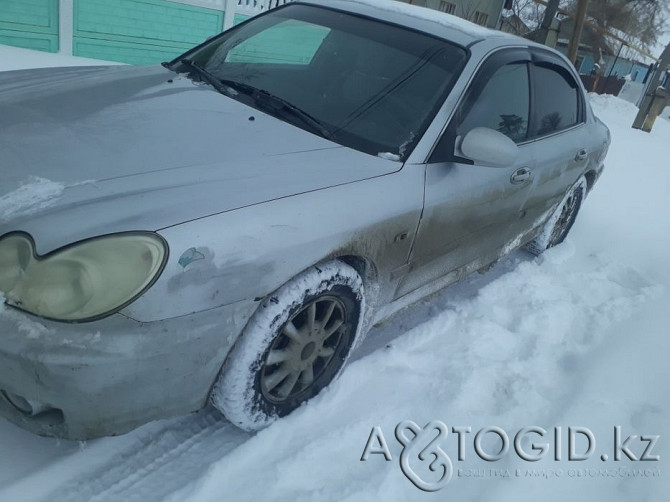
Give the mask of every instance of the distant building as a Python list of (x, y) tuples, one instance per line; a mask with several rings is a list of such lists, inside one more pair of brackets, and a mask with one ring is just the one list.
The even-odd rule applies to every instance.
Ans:
[[(605, 37), (586, 24), (583, 29), (575, 65), (579, 73), (586, 75), (590, 73), (597, 63), (601, 68), (601, 74), (605, 76), (611, 75), (621, 78), (626, 77), (633, 81), (642, 82), (647, 74), (651, 60), (613, 39)], [(557, 45), (557, 50), (567, 54), (569, 42), (575, 22), (571, 19), (564, 19), (560, 24)]]
[(503, 8), (507, 0), (397, 0), (407, 3), (433, 9), (457, 16), (483, 26), (494, 29), (499, 28)]
[(153, 64), (174, 58), (209, 37), (224, 30), (227, 5), (233, 5), (231, 21), (236, 23), (267, 8), (271, 3), (273, 7), (288, 0), (237, 0), (231, 4), (225, 0), (0, 0), (0, 44), (71, 55), (135, 64)]
[[(236, 23), (265, 9), (292, 0), (239, 0), (231, 2), (224, 0), (0, 0), (0, 43), (32, 49), (135, 64), (150, 64), (171, 59), (210, 36), (219, 33), (226, 24), (226, 6), (234, 6), (232, 19)], [(502, 10), (507, 0), (397, 0), (442, 11), (493, 29), (500, 27)]]
[(501, 19), (501, 24), (499, 28), (502, 31), (516, 35), (523, 36), (532, 30), (530, 29), (518, 15), (512, 14), (514, 15), (504, 16)]

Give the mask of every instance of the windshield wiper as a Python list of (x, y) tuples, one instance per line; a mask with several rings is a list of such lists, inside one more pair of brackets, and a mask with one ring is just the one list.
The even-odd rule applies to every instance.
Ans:
[[(278, 96), (272, 94), (264, 90), (257, 90), (258, 95), (272, 103), (272, 107), (277, 111), (287, 112), (291, 115), (297, 118), (310, 127), (324, 138), (331, 139), (333, 134), (318, 120), (303, 110), (292, 103)], [(260, 104), (258, 98), (255, 98), (255, 103)]]
[(219, 79), (204, 68), (190, 59), (180, 59), (180, 63), (181, 63), (197, 74), (199, 78), (213, 87), (219, 92), (223, 94), (229, 95), (231, 94), (228, 86), (224, 85)]
[(238, 91), (250, 96), (257, 105), (266, 110), (270, 109), (275, 115), (286, 116), (287, 114), (297, 118), (327, 140), (332, 138), (332, 133), (317, 119), (294, 104), (263, 89), (257, 88), (248, 84), (232, 80), (222, 79), (221, 83)]
[(263, 89), (259, 89), (255, 87), (245, 83), (227, 79), (220, 79), (190, 59), (182, 59), (180, 62), (196, 73), (202, 80), (209, 84), (221, 93), (230, 96), (235, 92), (240, 92), (251, 97), (255, 104), (266, 110), (271, 109), (275, 115), (290, 115), (297, 118), (323, 137), (328, 139), (332, 139), (332, 134), (320, 121), (292, 103)]

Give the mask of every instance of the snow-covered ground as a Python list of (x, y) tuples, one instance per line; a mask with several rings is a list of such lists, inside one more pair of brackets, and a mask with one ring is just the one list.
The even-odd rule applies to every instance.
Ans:
[[(213, 410), (147, 425), (122, 437), (76, 443), (33, 436), (0, 419), (0, 501), (170, 500), (175, 501), (267, 500), (290, 501), (446, 500), (643, 501), (667, 501), (669, 496), (670, 374), (670, 123), (659, 119), (650, 135), (630, 128), (637, 108), (626, 102), (610, 96), (591, 96), (592, 107), (613, 131), (606, 171), (587, 200), (567, 241), (538, 259), (516, 251), (485, 274), (477, 274), (399, 313), (369, 334), (367, 341), (336, 383), (298, 411), (256, 434), (245, 433), (228, 424)], [(451, 433), (442, 445), (454, 464), (453, 480), (435, 495), (419, 491), (401, 472), (399, 465), (401, 446), (394, 436), (395, 425), (408, 418), (422, 425), (437, 419), (451, 426), (471, 426), (473, 432), (465, 435), (465, 461), (457, 461), (456, 435)], [(563, 460), (553, 461), (553, 453), (537, 463), (524, 462), (510, 452), (503, 460), (488, 463), (474, 456), (473, 434), (486, 426), (500, 426), (511, 437), (524, 426), (563, 429)], [(660, 461), (613, 461), (613, 430), (618, 424), (627, 435), (661, 435), (652, 455), (660, 455)], [(0, 47), (0, 70), (15, 67), (71, 64), (71, 59)], [(596, 437), (595, 454), (587, 461), (567, 461), (567, 427), (587, 426)], [(360, 460), (372, 426), (380, 426), (394, 460), (388, 463), (381, 454)], [(631, 441), (631, 448), (639, 458), (645, 444)], [(500, 444), (484, 442), (486, 451), (496, 452)], [(586, 444), (577, 442), (577, 452), (584, 452)]]
[(100, 60), (57, 54), (53, 54), (2, 45), (0, 45), (0, 71), (48, 67), (71, 66), (103, 65), (108, 64), (118, 65), (119, 63), (102, 61)]

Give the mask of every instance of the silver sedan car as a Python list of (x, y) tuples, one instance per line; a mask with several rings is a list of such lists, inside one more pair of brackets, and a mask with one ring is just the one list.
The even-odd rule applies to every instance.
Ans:
[(80, 439), (123, 433), (149, 421), (195, 411), (212, 403), (233, 423), (248, 430), (259, 429), (301, 405), (334, 380), (370, 326), (424, 296), (490, 264), (519, 246), (537, 254), (563, 241), (583, 201), (601, 173), (610, 138), (607, 127), (594, 116), (577, 73), (564, 56), (550, 49), (439, 13), (397, 2), (297, 1), (244, 22), (163, 65), (152, 67), (87, 67), (16, 71), (0, 74), (0, 326), (0, 413), (11, 421), (38, 434)]

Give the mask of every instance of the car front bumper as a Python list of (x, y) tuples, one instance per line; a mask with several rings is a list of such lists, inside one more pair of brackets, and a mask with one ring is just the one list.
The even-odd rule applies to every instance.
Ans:
[[(72, 324), (49, 321), (20, 312), (0, 304), (0, 414), (21, 427), (38, 434), (80, 440), (123, 433), (152, 420), (184, 414), (206, 406), (209, 393), (226, 355), (256, 306), (254, 301), (243, 301), (218, 308), (177, 318), (149, 323), (141, 323), (119, 314), (92, 323)], [(31, 404), (32, 412), (24, 406), (16, 406), (22, 403)]]

